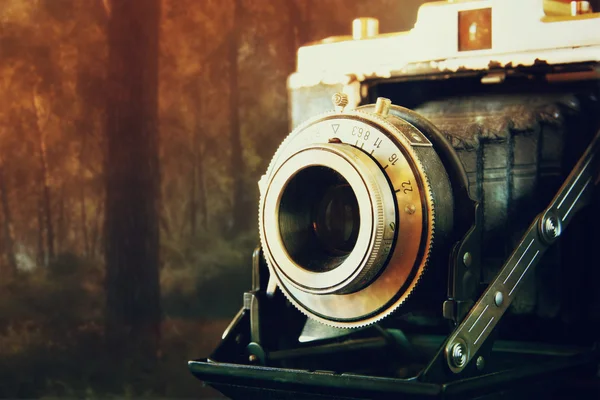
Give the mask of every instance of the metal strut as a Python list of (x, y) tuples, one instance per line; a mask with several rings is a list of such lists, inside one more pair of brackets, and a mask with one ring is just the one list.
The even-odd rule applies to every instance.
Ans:
[(449, 337), (444, 348), (444, 355), (449, 368), (453, 373), (460, 373), (476, 355), (516, 296), (520, 284), (542, 257), (544, 253), (569, 224), (578, 208), (589, 203), (592, 189), (600, 180), (600, 130), (594, 138), (548, 207), (536, 217), (519, 244), (493, 281), (465, 318)]

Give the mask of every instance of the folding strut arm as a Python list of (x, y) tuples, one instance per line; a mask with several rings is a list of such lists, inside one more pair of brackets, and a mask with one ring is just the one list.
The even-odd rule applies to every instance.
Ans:
[(475, 356), (514, 299), (520, 284), (539, 261), (544, 253), (569, 224), (578, 209), (589, 202), (592, 189), (598, 182), (600, 166), (600, 132), (598, 132), (548, 207), (534, 220), (517, 247), (501, 269), (496, 277), (462, 322), (449, 337), (444, 348), (445, 359), (451, 371), (459, 374)]

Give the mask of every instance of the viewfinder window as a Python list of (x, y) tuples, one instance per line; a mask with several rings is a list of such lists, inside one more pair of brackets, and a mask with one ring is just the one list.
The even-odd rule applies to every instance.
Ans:
[(463, 11), (459, 12), (458, 17), (458, 51), (467, 51), (488, 49), (492, 49), (492, 13), (491, 8)]

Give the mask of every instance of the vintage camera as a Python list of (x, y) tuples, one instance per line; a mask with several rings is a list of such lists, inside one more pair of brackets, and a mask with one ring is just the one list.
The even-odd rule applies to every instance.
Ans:
[(331, 38), (299, 48), (297, 70), (288, 80), (293, 130), (280, 146), (260, 182), (259, 224), (260, 244), (253, 257), (253, 288), (243, 295), (243, 306), (223, 335), (221, 344), (208, 359), (189, 362), (191, 372), (229, 396), (306, 398), (479, 397), (546, 391), (562, 397), (568, 390), (599, 394), (596, 380), (600, 334), (600, 216), (598, 197), (600, 161), (600, 17), (588, 2), (479, 0), (429, 3), (420, 7), (417, 23), (410, 32), (378, 35), (377, 20), (366, 18), (354, 20), (352, 36)]

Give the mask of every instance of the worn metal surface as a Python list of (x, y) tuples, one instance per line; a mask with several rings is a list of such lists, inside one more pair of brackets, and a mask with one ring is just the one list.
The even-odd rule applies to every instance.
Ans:
[[(516, 66), (553, 65), (595, 61), (600, 61), (600, 36), (597, 32), (600, 24), (600, 13), (589, 13), (581, 15), (545, 15), (543, 1), (501, 0), (480, 0), (453, 2), (439, 1), (421, 5), (415, 27), (407, 32), (380, 35), (353, 41), (352, 36), (328, 39), (299, 49), (297, 72), (290, 77), (289, 84), (290, 90), (322, 84), (344, 84), (351, 74), (357, 81), (379, 78), (385, 79), (435, 73), (454, 73), (467, 70), (478, 71)], [(491, 45), (489, 49), (466, 51), (459, 51), (459, 13), (491, 8)], [(466, 28), (473, 28), (472, 24)]]
[[(307, 315), (329, 325), (341, 327), (358, 327), (373, 323), (388, 315), (405, 302), (419, 284), (433, 250), (442, 248), (446, 234), (452, 230), (453, 200), (447, 176), (429, 140), (412, 125), (391, 114), (385, 117), (368, 108), (320, 115), (311, 119), (292, 132), (275, 155), (266, 174), (261, 180), (260, 224), (261, 240), (271, 272), (278, 279), (278, 285), (291, 302)], [(314, 272), (300, 266), (299, 261), (291, 260), (277, 230), (284, 232), (277, 216), (286, 209), (279, 202), (289, 173), (296, 173), (309, 165), (326, 165), (341, 172), (351, 185), (364, 212), (378, 211), (383, 206), (387, 207), (386, 212), (394, 212), (394, 219), (387, 221), (382, 232), (372, 243), (380, 251), (366, 252), (361, 240), (339, 267), (330, 271)], [(336, 138), (348, 146), (374, 160), (372, 171), (359, 166), (351, 167), (364, 176), (354, 179), (349, 172), (344, 174), (341, 164), (336, 167), (325, 162), (324, 146), (336, 146), (328, 143), (331, 138)], [(369, 200), (368, 191), (351, 182), (375, 176), (374, 171), (380, 174), (393, 198), (379, 206), (374, 205), (377, 199)], [(367, 260), (381, 252), (386, 267), (364, 276), (370, 279), (361, 280), (359, 259)], [(352, 275), (343, 271), (349, 271), (358, 276), (361, 284), (358, 288), (351, 287), (349, 292), (340, 293), (338, 289), (345, 289)], [(315, 155), (295, 164), (289, 164), (299, 153), (308, 151), (324, 153), (322, 157)], [(315, 293), (314, 284), (325, 285), (335, 277), (335, 291)], [(315, 190), (314, 184), (311, 188), (303, 187), (296, 196), (308, 195)], [(301, 272), (306, 278), (300, 286), (296, 278)], [(359, 237), (370, 228), (368, 224), (360, 227)], [(441, 219), (434, 220), (434, 206)], [(361, 224), (371, 220), (361, 215)], [(434, 240), (434, 227), (440, 239)], [(310, 251), (303, 256), (314, 256)]]
[[(357, 41), (349, 37), (335, 38), (299, 49), (298, 71), (289, 78), (292, 127), (297, 128), (301, 122), (331, 108), (331, 95), (343, 91), (337, 110), (349, 111), (382, 96), (418, 112), (388, 110), (423, 131), (436, 133), (429, 137), (432, 146), (418, 147), (417, 141), (410, 144), (414, 150), (437, 151), (453, 187), (447, 191), (456, 201), (455, 231), (463, 240), (451, 253), (448, 300), (444, 306), (444, 316), (458, 322), (467, 314), (482, 288), (476, 284), (491, 282), (537, 213), (548, 204), (598, 125), (598, 88), (600, 52), (599, 14), (568, 15), (564, 7), (550, 7), (548, 1), (484, 0), (433, 3), (422, 7), (415, 29), (407, 33), (373, 36), (357, 26)], [(285, 303), (271, 278), (268, 300), (260, 304), (280, 307), (268, 311), (263, 334), (266, 364), (277, 368), (249, 366), (247, 344), (252, 335), (250, 312), (242, 311), (210, 361), (191, 362), (190, 368), (197, 377), (217, 385), (236, 385), (223, 391), (246, 398), (269, 395), (275, 398), (388, 398), (393, 395), (450, 398), (492, 398), (496, 395), (553, 392), (568, 376), (594, 375), (599, 355), (588, 349), (569, 351), (539, 349), (539, 342), (502, 350), (488, 339), (479, 351), (474, 350), (501, 315), (486, 314), (491, 308), (511, 313), (493, 333), (502, 337), (590, 344), (599, 337), (588, 327), (600, 318), (600, 292), (594, 289), (600, 275), (586, 261), (597, 234), (598, 210), (588, 210), (589, 221), (574, 221), (566, 235), (560, 235), (560, 221), (544, 218), (540, 227), (545, 245), (560, 237), (531, 278), (522, 271), (532, 268), (528, 261), (512, 271), (506, 283), (521, 288), (517, 297), (516, 290), (492, 287), (484, 297), (483, 316), (476, 321), (469, 317), (472, 336), (452, 336), (447, 343), (456, 362), (446, 363), (444, 337), (425, 346), (414, 341), (400, 350), (379, 337), (365, 339), (363, 330), (340, 336), (339, 331), (322, 333), (309, 327), (305, 331), (309, 339), (329, 337), (330, 342), (296, 343), (305, 320)], [(475, 13), (463, 35), (483, 50), (458, 51), (459, 12), (491, 8), (491, 12)], [(427, 267), (424, 282), (443, 281), (448, 271), (448, 252)], [(412, 321), (389, 318), (385, 321), (411, 331)], [(379, 106), (362, 107), (362, 111), (386, 113), (384, 102)], [(488, 15), (491, 19), (491, 49), (487, 41)], [(398, 210), (412, 216), (418, 210), (407, 207)], [(466, 190), (479, 202), (476, 213)], [(428, 307), (422, 297), (415, 303), (424, 308)], [(427, 298), (439, 292), (422, 290)], [(289, 328), (295, 319), (299, 328)]]
[[(520, 284), (527, 274), (532, 272), (547, 249), (561, 233), (554, 228), (550, 227), (556, 234), (549, 240), (547, 233), (547, 222), (556, 217), (554, 225), (565, 229), (573, 218), (577, 210), (589, 202), (594, 182), (600, 172), (600, 133), (599, 131), (549, 206), (533, 222), (517, 247), (471, 311), (449, 338), (446, 345), (446, 356), (450, 369), (457, 374), (475, 357), (481, 345), (485, 342), (508, 308), (515, 297)], [(456, 363), (455, 347), (464, 344), (461, 354), (465, 356), (464, 362)]]
[[(592, 111), (599, 106), (593, 94), (558, 93), (543, 94), (488, 94), (459, 97), (451, 101), (441, 100), (428, 102), (418, 107), (418, 111), (435, 123), (451, 142), (466, 169), (470, 184), (471, 195), (479, 201), (483, 211), (482, 252), (483, 271), (482, 282), (490, 282), (517, 243), (535, 215), (545, 207), (556, 192), (599, 121)], [(544, 269), (522, 283), (525, 287), (511, 307), (513, 313), (521, 314), (536, 313), (543, 318), (555, 318), (573, 311), (565, 308), (565, 295), (555, 295), (561, 286), (575, 281), (563, 267), (560, 249), (550, 250), (555, 257), (544, 257)], [(563, 251), (575, 251), (572, 245), (558, 244)], [(571, 237), (578, 237), (581, 233), (574, 231)]]
[[(344, 398), (361, 399), (390, 398), (399, 396), (409, 399), (454, 399), (477, 398), (495, 399), (506, 398), (522, 398), (533, 395), (567, 395), (574, 390), (569, 384), (569, 378), (588, 376), (593, 370), (596, 355), (587, 349), (563, 346), (543, 346), (521, 343), (501, 343), (494, 347), (493, 358), (500, 361), (490, 366), (485, 362), (479, 362), (481, 375), (468, 379), (459, 379), (452, 382), (422, 382), (411, 377), (403, 378), (369, 376), (365, 374), (325, 370), (311, 371), (306, 369), (274, 368), (233, 363), (226, 359), (220, 361), (198, 360), (189, 363), (190, 370), (198, 378), (214, 386), (232, 398), (264, 398), (283, 399), (308, 398), (323, 399)], [(342, 350), (348, 354), (361, 348), (371, 352), (379, 348), (389, 353), (395, 350), (379, 338), (349, 341), (345, 344), (334, 344), (330, 346), (317, 346), (301, 351), (282, 352), (276, 356), (293, 358), (322, 356), (329, 357)], [(411, 343), (427, 347), (437, 346), (441, 338), (421, 336), (410, 338)], [(599, 386), (587, 386), (585, 391), (579, 388), (579, 398), (596, 398)]]

